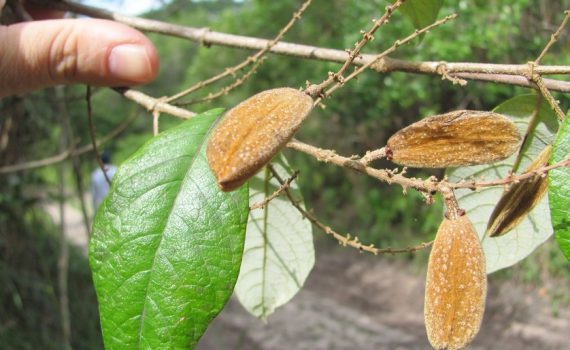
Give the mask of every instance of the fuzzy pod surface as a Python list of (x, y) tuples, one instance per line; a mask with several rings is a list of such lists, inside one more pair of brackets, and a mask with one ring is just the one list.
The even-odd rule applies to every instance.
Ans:
[(290, 140), (313, 108), (313, 99), (304, 92), (291, 88), (276, 88), (259, 93), (242, 102), (227, 112), (222, 120), (213, 131), (207, 146), (207, 156), (209, 164), (217, 180), (220, 187), (223, 191), (230, 191), (239, 187), (254, 175), (276, 155)]
[(507, 158), (517, 150), (521, 142), (521, 137), (515, 124), (508, 118), (497, 113), (481, 111), (460, 110), (429, 117), (412, 124), (396, 133), (387, 142), (391, 160), (396, 163), (405, 166), (423, 168), (442, 168), (492, 163)]

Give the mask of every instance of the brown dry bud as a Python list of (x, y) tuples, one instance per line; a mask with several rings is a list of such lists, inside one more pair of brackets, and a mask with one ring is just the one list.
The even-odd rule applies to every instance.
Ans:
[(246, 100), (227, 112), (210, 137), (207, 149), (207, 156), (209, 164), (222, 191), (230, 191), (236, 189), (244, 183), (266, 164), (284, 147), (298, 129), (313, 107), (313, 99), (303, 92), (292, 88), (278, 88), (259, 93)]
[(410, 125), (394, 134), (388, 141), (388, 148), (392, 151), (391, 159), (398, 164), (411, 167), (428, 168), (440, 168), (492, 163), (506, 158), (516, 151), (520, 144), (521, 138), (516, 126), (510, 119), (499, 114), (491, 112), (462, 110), (429, 117)]
[(426, 283), (424, 313), (427, 335), (432, 346), (436, 349), (444, 349), (449, 350), (462, 349), (468, 345), (478, 333), (484, 312), (487, 286), (485, 260), (480, 242), (473, 226), (467, 216), (458, 216), (455, 220), (445, 218), (438, 230), (429, 259)]
[[(548, 183), (547, 177), (540, 174), (524, 181), (514, 183), (502, 196), (493, 211), (488, 222), (486, 233), (491, 237), (497, 237), (503, 235), (516, 227), (541, 200), (547, 192)], [(530, 172), (547, 165), (551, 154), (552, 148), (549, 144), (525, 170), (524, 173)]]

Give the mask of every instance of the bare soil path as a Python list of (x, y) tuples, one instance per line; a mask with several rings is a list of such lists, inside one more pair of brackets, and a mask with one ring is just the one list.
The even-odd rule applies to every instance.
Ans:
[[(197, 346), (197, 350), (345, 350), (378, 350), (431, 349), (425, 335), (423, 320), (424, 277), (402, 262), (394, 262), (389, 257), (375, 257), (356, 253), (352, 249), (325, 249), (317, 254), (316, 265), (303, 289), (291, 302), (279, 309), (264, 323), (249, 315), (233, 297), (222, 313), (215, 320)], [(561, 308), (557, 317), (553, 316), (549, 301), (540, 295), (538, 290), (491, 277), (486, 312), (481, 331), (471, 346), (472, 350), (492, 349), (513, 350), (561, 350), (570, 349), (570, 307)], [(70, 241), (87, 252), (87, 241), (81, 213), (71, 206), (66, 206), (66, 234)], [(58, 222), (58, 208), (56, 204), (45, 205), (45, 210)]]

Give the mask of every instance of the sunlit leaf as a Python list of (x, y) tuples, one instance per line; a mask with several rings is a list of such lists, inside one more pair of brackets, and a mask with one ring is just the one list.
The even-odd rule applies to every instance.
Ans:
[[(457, 191), (456, 193), (461, 207), (466, 210), (474, 225), (481, 240), (486, 259), (487, 272), (491, 273), (500, 269), (513, 265), (527, 256), (552, 235), (553, 231), (550, 222), (550, 210), (548, 204), (548, 196), (538, 203), (532, 212), (517, 226), (510, 232), (500, 237), (493, 238), (485, 237), (487, 223), (493, 210), (505, 190), (500, 187), (487, 187), (475, 192), (467, 189)], [(546, 103), (542, 103), (538, 115), (538, 122), (525, 144), (521, 163), (517, 169), (523, 169), (534, 160), (547, 145), (552, 143), (558, 126), (557, 118)], [(447, 171), (451, 181), (458, 181), (472, 178), (490, 180), (504, 178), (513, 167), (516, 158), (516, 154), (505, 160), (494, 164), (453, 169)], [(536, 95), (523, 95), (511, 99), (498, 106), (494, 111), (512, 118), (522, 135), (526, 134), (527, 127), (537, 103)]]
[[(550, 201), (551, 217), (556, 239), (562, 251), (568, 260), (570, 260), (570, 168), (558, 168), (549, 172), (548, 181), (548, 190)], [(554, 143), (551, 164), (567, 159), (570, 155), (570, 117), (567, 115)]]
[[(291, 204), (283, 193), (281, 196), (270, 201), (264, 209), (257, 209), (250, 212), (246, 236), (246, 240), (243, 259), (240, 273), (236, 287), (236, 294), (242, 305), (251, 313), (257, 317), (265, 319), (277, 308), (290, 300), (299, 290), (303, 285), (314, 264), (314, 252), (311, 223), (300, 214)], [(264, 170), (250, 181), (250, 204), (261, 202), (279, 188), (280, 184), (268, 170)], [(274, 167), (282, 179), (290, 177), (292, 172), (284, 157), (280, 156), (278, 161), (274, 161)], [(303, 200), (297, 184), (293, 182), (289, 190), (296, 200)]]
[(105, 345), (107, 349), (130, 349), (191, 348), (201, 336), (209, 323), (221, 310), (232, 293), (241, 262), (248, 209), (247, 186), (233, 193), (221, 193), (206, 162), (205, 147), (208, 132), (222, 110), (211, 110), (153, 138), (120, 166), (114, 178), (111, 192), (98, 211), (89, 248), (90, 262), (99, 303)]

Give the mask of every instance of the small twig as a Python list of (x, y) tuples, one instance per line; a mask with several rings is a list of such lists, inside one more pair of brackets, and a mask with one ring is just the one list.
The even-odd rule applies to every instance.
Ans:
[(564, 120), (565, 114), (561, 109), (558, 102), (554, 98), (544, 82), (542, 76), (536, 72), (537, 68), (540, 64), (540, 62), (554, 43), (557, 41), (562, 31), (568, 22), (570, 15), (570, 11), (565, 11), (565, 16), (563, 20), (548, 42), (534, 62), (528, 62), (529, 70), (527, 77), (530, 80), (535, 83), (542, 95), (547, 101), (561, 122)]
[(551, 47), (551, 46), (555, 44), (562, 32), (564, 28), (567, 24), (569, 19), (570, 19), (570, 11), (568, 10), (564, 12), (565, 16), (563, 20), (555, 32), (551, 36), (550, 40), (544, 48), (540, 54), (534, 62), (538, 66), (548, 51)]
[[(376, 248), (373, 244), (369, 245), (362, 244), (358, 239), (358, 236), (353, 238), (350, 234), (344, 235), (337, 232), (330, 227), (320, 222), (314, 215), (303, 209), (299, 202), (295, 200), (290, 192), (288, 187), (284, 187), (284, 191), (292, 205), (306, 218), (312, 223), (324, 232), (337, 240), (342, 246), (349, 246), (357, 249), (360, 251), (365, 251), (377, 255), (382, 254), (411, 253), (423, 249), (430, 246), (433, 242), (428, 242), (422, 243), (416, 246), (403, 248)], [(278, 180), (282, 187), (285, 185), (285, 181), (284, 181), (270, 163), (266, 166), (272, 173), (274, 177)]]
[(253, 63), (257, 63), (258, 67), (263, 61), (258, 62), (263, 55), (270, 51), (272, 47), (274, 47), (301, 17), (301, 16), (311, 3), (313, 0), (306, 0), (298, 11), (294, 12), (290, 20), (279, 32), (275, 38), (268, 42), (266, 46), (256, 53), (240, 63), (230, 68), (225, 69), (222, 73), (208, 79), (200, 82), (183, 91), (165, 99), (167, 103), (171, 102), (222, 79), (230, 75), (235, 75), (237, 71), (242, 69)]
[(265, 208), (266, 205), (272, 200), (277, 197), (290, 187), (291, 183), (296, 179), (299, 173), (299, 171), (295, 171), (290, 177), (285, 180), (283, 184), (280, 185), (280, 187), (262, 201), (257, 203), (252, 204), (249, 208), (250, 210), (261, 209)]
[(97, 146), (96, 139), (95, 127), (93, 122), (92, 113), (91, 98), (90, 87), (88, 84), (86, 87), (86, 97), (87, 111), (89, 130), (90, 135), (92, 144), (96, 159), (103, 173), (105, 179), (108, 184), (111, 185), (111, 181), (106, 171), (105, 165), (103, 163)]
[[(34, 169), (51, 165), (64, 161), (71, 155), (76, 156), (89, 152), (93, 149), (93, 144), (89, 143), (81, 147), (77, 147), (73, 152), (71, 147), (59, 154), (47, 158), (0, 167), (0, 174), (9, 173)], [(116, 128), (96, 142), (98, 146), (99, 146), (104, 144), (118, 135), (138, 117), (137, 113), (134, 113)]]
[(153, 118), (153, 136), (157, 136), (159, 132), (159, 124), (160, 112), (159, 112), (155, 110), (152, 112)]
[(319, 100), (324, 91), (332, 84), (336, 82), (339, 85), (343, 85), (345, 82), (344, 74), (348, 68), (352, 65), (356, 58), (359, 57), (361, 51), (368, 42), (374, 39), (375, 32), (382, 26), (388, 22), (395, 10), (399, 8), (404, 2), (404, 0), (397, 0), (391, 5), (387, 6), (383, 15), (378, 19), (373, 20), (373, 25), (367, 32), (361, 31), (362, 39), (356, 42), (353, 50), (347, 49), (348, 56), (336, 73), (330, 72), (328, 78), (319, 84), (317, 85), (310, 85), (304, 90), (316, 100)]
[(528, 62), (529, 70), (527, 74), (527, 78), (531, 81), (535, 83), (542, 95), (548, 103), (557, 116), (558, 120), (562, 122), (565, 116), (559, 105), (558, 101), (556, 101), (544, 83), (543, 79), (541, 75), (535, 72), (536, 63), (532, 61)]
[[(71, 350), (71, 327), (69, 303), (68, 284), (69, 262), (69, 248), (66, 235), (65, 204), (65, 163), (59, 164), (58, 175), (59, 180), (58, 189), (58, 194), (60, 227), (59, 248), (59, 252), (57, 262), (57, 271), (59, 307), (61, 322), (63, 347), (67, 350)], [(63, 126), (64, 120), (62, 113), (59, 116), (61, 127), (60, 139), (59, 146), (61, 152), (68, 148)]]
[(401, 40), (396, 40), (392, 46), (376, 56), (374, 59), (361, 66), (345, 78), (342, 83), (339, 82), (334, 85), (323, 94), (328, 97), (345, 83), (353, 79), (380, 60), (385, 57), (389, 54), (395, 51), (401, 46), (407, 44), (419, 36), (438, 26), (442, 25), (448, 21), (456, 18), (458, 14), (452, 14), (441, 19), (429, 25), (418, 30)]
[(132, 89), (120, 88), (116, 88), (112, 90), (114, 90), (128, 99), (135, 102), (140, 105), (144, 107), (149, 111), (157, 111), (163, 113), (169, 114), (182, 119), (187, 119), (195, 116), (196, 113), (172, 105), (164, 102), (162, 99), (157, 99), (147, 95), (139, 91)]
[(441, 62), (439, 66), (437, 67), (436, 71), (442, 76), (442, 80), (448, 80), (452, 82), (452, 84), (457, 85), (463, 86), (467, 85), (467, 81), (464, 79), (459, 78), (455, 76), (450, 75), (446, 66), (446, 62)]
[(568, 155), (566, 159), (551, 165), (537, 168), (537, 169), (526, 172), (519, 175), (511, 175), (506, 177), (502, 179), (490, 181), (472, 182), (474, 181), (467, 182), (449, 183), (447, 184), (450, 188), (455, 189), (464, 188), (475, 189), (485, 187), (490, 187), (510, 184), (528, 180), (536, 176), (545, 176), (550, 171), (559, 168), (566, 167), (570, 167), (570, 155)]
[(75, 139), (73, 130), (71, 125), (70, 118), (67, 108), (65, 98), (65, 91), (63, 86), (55, 86), (56, 105), (57, 111), (60, 117), (60, 122), (63, 134), (68, 140), (73, 172), (75, 176), (75, 186), (78, 198), (80, 202), (81, 209), (86, 238), (89, 239), (90, 231), (90, 222), (85, 199), (84, 194), (85, 193), (83, 185), (83, 175), (81, 171), (81, 165), (79, 156), (75, 155), (76, 150), (73, 141)]
[(371, 151), (367, 151), (365, 155), (361, 158), (360, 157), (360, 162), (365, 166), (369, 165), (372, 162), (376, 160), (381, 159), (386, 157), (386, 149), (387, 148), (383, 147), (382, 148), (375, 150)]
[[(149, 19), (128, 16), (80, 4), (65, 0), (42, 3), (40, 5), (93, 17), (114, 20), (146, 32), (153, 32), (185, 39), (206, 45), (217, 45), (242, 49), (257, 50), (265, 48), (270, 41), (266, 39), (236, 35), (173, 24)], [(447, 72), (459, 78), (474, 80), (487, 81), (510, 85), (535, 88), (534, 84), (526, 79), (525, 75), (528, 70), (527, 65), (523, 65), (463, 62), (446, 62)], [(346, 51), (313, 46), (280, 41), (268, 51), (271, 53), (307, 59), (341, 63), (345, 63), (347, 55)], [(385, 57), (369, 67), (381, 74), (397, 71), (412, 73), (441, 75), (436, 71), (440, 62), (413, 62)], [(538, 66), (536, 72), (542, 75), (570, 74), (570, 66)], [(543, 79), (547, 88), (554, 91), (570, 92), (570, 83), (551, 79)], [(353, 61), (353, 65), (360, 66), (374, 59), (376, 54), (362, 54)]]
[(201, 103), (213, 100), (221, 96), (226, 95), (232, 90), (241, 85), (247, 80), (255, 73), (257, 69), (264, 61), (267, 57), (262, 57), (252, 66), (250, 70), (239, 78), (230, 84), (221, 89), (217, 92), (213, 93), (209, 93), (206, 97), (194, 100), (186, 101), (182, 102), (174, 103), (174, 105), (179, 106), (184, 106)]
[(364, 165), (360, 161), (347, 157), (340, 156), (333, 151), (319, 148), (299, 141), (295, 139), (287, 143), (287, 147), (300, 151), (314, 157), (320, 161), (332, 164), (359, 172), (386, 183), (390, 184), (395, 183), (400, 185), (405, 190), (412, 188), (420, 192), (427, 194), (432, 194), (450, 189), (454, 189), (465, 188), (473, 190), (479, 188), (510, 184), (519, 181), (523, 181), (534, 176), (546, 174), (550, 170), (562, 167), (568, 167), (570, 164), (570, 158), (549, 166), (542, 167), (532, 171), (515, 176), (511, 175), (503, 179), (488, 181), (477, 182), (473, 181), (462, 181), (455, 183), (450, 183), (445, 180), (439, 181), (433, 177), (427, 179), (411, 178), (406, 177), (404, 173), (398, 173), (385, 169), (378, 169)]

